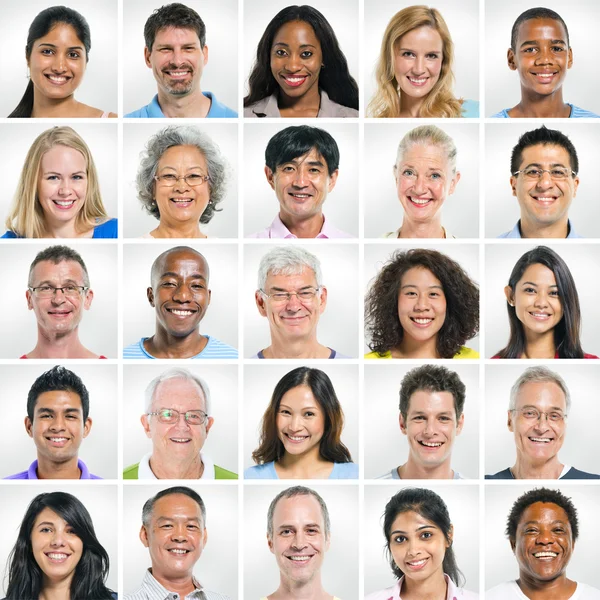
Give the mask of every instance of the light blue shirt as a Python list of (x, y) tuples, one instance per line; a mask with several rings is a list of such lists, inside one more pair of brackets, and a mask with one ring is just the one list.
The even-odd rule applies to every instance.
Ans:
[[(511, 231), (502, 234), (496, 237), (499, 239), (521, 239), (522, 237), (520, 227), (520, 219), (516, 224)], [(577, 234), (569, 221), (568, 222), (568, 232), (567, 239), (582, 238), (584, 237), (578, 234)]]
[[(279, 479), (274, 466), (274, 461), (260, 465), (252, 466), (244, 471), (244, 479)], [(350, 462), (351, 463), (335, 463), (332, 471), (328, 479), (358, 479), (358, 465)]]
[(462, 113), (463, 111), (462, 118), (479, 118), (479, 102), (477, 101), (464, 99), (462, 106)]
[[(227, 359), (231, 358), (238, 359), (238, 351), (234, 348), (226, 344), (211, 336), (203, 336), (208, 338), (208, 343), (201, 352), (189, 359)], [(123, 359), (153, 359), (157, 358), (148, 353), (144, 347), (144, 341), (149, 338), (141, 338), (139, 341), (124, 348), (123, 351)]]
[[(571, 108), (571, 112), (568, 118), (600, 118), (600, 116), (590, 111), (585, 110), (578, 107), (569, 103), (567, 103)], [(507, 111), (511, 109), (505, 109), (491, 116), (491, 118), (511, 118)]]
[[(236, 112), (218, 101), (214, 95), (210, 92), (202, 92), (204, 96), (211, 100), (211, 105), (206, 118), (234, 118), (238, 116)], [(149, 104), (136, 111), (126, 114), (124, 118), (166, 118), (162, 111), (158, 101), (158, 93)]]

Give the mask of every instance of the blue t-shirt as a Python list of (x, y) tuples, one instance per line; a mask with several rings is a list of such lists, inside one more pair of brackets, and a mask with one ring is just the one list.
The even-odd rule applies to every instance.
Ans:
[(479, 102), (477, 101), (464, 99), (462, 106), (462, 118), (475, 118), (479, 117)]
[[(211, 359), (215, 358), (220, 359), (227, 358), (238, 359), (238, 351), (234, 348), (212, 336), (203, 336), (208, 338), (208, 343), (200, 353), (188, 359)], [(123, 351), (123, 358), (128, 359), (153, 359), (157, 358), (148, 353), (145, 349), (143, 343), (148, 338), (141, 338), (139, 341), (124, 348)]]
[[(585, 110), (578, 107), (569, 103), (566, 104), (571, 107), (571, 112), (568, 118), (600, 118), (600, 116), (590, 111)], [(507, 111), (511, 109), (505, 109), (491, 116), (491, 118), (511, 118)]]
[[(244, 471), (244, 479), (279, 479), (274, 466), (274, 462), (270, 462), (262, 465), (257, 465), (250, 467)], [(358, 479), (358, 465), (351, 462), (349, 463), (335, 463), (332, 471), (328, 479)]]
[[(108, 238), (114, 239), (118, 237), (118, 221), (116, 218), (112, 218), (94, 228), (93, 239)], [(13, 239), (22, 237), (9, 230), (2, 235), (1, 238), (8, 238)]]
[[(236, 112), (225, 105), (219, 102), (211, 92), (202, 92), (204, 96), (211, 100), (211, 105), (206, 118), (234, 118), (238, 116)], [(126, 114), (124, 118), (165, 118), (158, 102), (158, 93), (149, 104), (136, 111)]]

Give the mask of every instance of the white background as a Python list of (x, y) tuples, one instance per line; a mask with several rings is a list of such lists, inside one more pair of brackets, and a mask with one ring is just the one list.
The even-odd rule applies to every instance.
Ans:
[[(327, 243), (327, 247), (319, 242), (301, 246), (320, 260), (324, 287), (328, 289), (327, 305), (320, 317), (317, 329), (318, 342), (348, 357), (356, 356), (356, 345), (358, 334), (358, 312), (357, 301), (359, 294), (357, 275), (358, 258), (356, 245)], [(258, 269), (261, 258), (275, 245), (253, 244), (244, 247), (244, 276), (243, 297), (239, 298), (245, 309), (244, 318), (244, 357), (252, 357), (271, 344), (268, 319), (261, 316), (256, 305), (254, 295), (257, 288)]]
[[(201, 334), (212, 336), (238, 349), (237, 328), (238, 285), (237, 266), (237, 247), (233, 245), (199, 243), (195, 242), (181, 244), (191, 247), (202, 254), (208, 263), (210, 272), (209, 287), (212, 291), (211, 302), (206, 309), (206, 315), (200, 323)], [(123, 248), (124, 297), (128, 300), (123, 305), (124, 329), (123, 347), (139, 341), (140, 337), (149, 337), (155, 334), (156, 312), (147, 300), (147, 288), (151, 286), (151, 265), (159, 255), (175, 245), (153, 242), (149, 244), (130, 244)]]
[[(184, 368), (201, 377), (208, 384), (211, 400), (211, 412), (210, 416), (214, 417), (214, 422), (202, 450), (219, 466), (238, 473), (238, 454), (237, 365), (214, 365), (198, 366), (187, 363)], [(146, 435), (140, 420), (141, 415), (146, 413), (145, 400), (145, 390), (151, 381), (165, 371), (173, 367), (169, 365), (136, 365), (124, 364), (123, 369), (123, 467), (139, 462), (141, 457), (152, 450), (152, 442)]]
[[(254, 465), (252, 458), (252, 452), (258, 448), (262, 418), (267, 408), (276, 385), (285, 374), (302, 365), (293, 366), (288, 363), (284, 365), (278, 364), (255, 364), (246, 366), (244, 381), (244, 459), (243, 463), (244, 469)], [(331, 364), (317, 366), (330, 377), (344, 414), (344, 427), (341, 440), (350, 451), (354, 463), (359, 463), (358, 448), (358, 366), (345, 364)]]
[[(318, 493), (323, 499), (328, 509), (331, 523), (331, 541), (329, 550), (325, 554), (321, 571), (322, 584), (326, 592), (345, 600), (355, 600), (359, 597), (358, 590), (358, 547), (357, 540), (358, 518), (358, 498), (356, 485), (315, 485), (302, 483)], [(267, 514), (270, 503), (279, 492), (292, 486), (284, 485), (248, 485), (244, 488), (244, 598), (261, 598), (273, 593), (279, 587), (280, 579), (275, 556), (270, 552), (267, 541)]]
[[(118, 49), (117, 42), (118, 2), (114, 0), (79, 0), (68, 5), (82, 15), (88, 23), (91, 35), (91, 50), (82, 83), (75, 93), (76, 100), (107, 112), (117, 112), (117, 77)], [(29, 27), (36, 16), (44, 9), (56, 5), (46, 0), (29, 0), (21, 3), (3, 3), (0, 27), (0, 62), (5, 83), (0, 100), (0, 116), (5, 117), (14, 110), (25, 92), (28, 82), (25, 49)]]
[[(419, 124), (390, 123), (386, 120), (379, 120), (365, 124), (365, 138), (363, 150), (364, 162), (363, 194), (365, 210), (365, 238), (378, 238), (387, 232), (396, 230), (401, 226), (404, 212), (398, 196), (396, 183), (393, 171), (399, 143), (404, 136)], [(456, 167), (461, 176), (453, 194), (447, 197), (442, 208), (442, 224), (450, 235), (460, 238), (479, 238), (479, 154), (478, 125), (469, 123), (453, 123), (446, 121), (439, 127), (452, 138), (457, 148)]]
[[(509, 70), (507, 59), (507, 52), (510, 46), (512, 26), (520, 14), (529, 8), (533, 8), (536, 4), (525, 4), (520, 0), (505, 0), (501, 2), (486, 2), (485, 21), (485, 72), (490, 75), (485, 82), (486, 106), (482, 116), (490, 116), (504, 109), (511, 108), (520, 102), (521, 95), (518, 71)], [(590, 23), (597, 23), (600, 18), (600, 5), (594, 0), (580, 0), (568, 4), (555, 0), (548, 0), (543, 3), (544, 7), (554, 10), (564, 19), (569, 32), (569, 39), (573, 52), (573, 67), (569, 69), (563, 85), (563, 100), (579, 107), (596, 113), (600, 113), (600, 81), (589, 76), (590, 70), (594, 68), (595, 36), (590, 34)]]
[[(277, 133), (291, 125), (276, 123), (247, 123), (244, 132), (244, 172), (243, 183), (244, 205), (244, 234), (248, 235), (262, 230), (272, 222), (279, 210), (279, 204), (275, 192), (268, 183), (264, 170), (265, 166), (265, 150), (270, 139)], [(339, 229), (358, 237), (358, 200), (359, 190), (358, 185), (359, 169), (363, 167), (359, 160), (359, 131), (356, 123), (323, 123), (319, 122), (317, 126), (331, 134), (337, 143), (340, 153), (339, 173), (335, 187), (328, 195), (322, 210), (329, 222)], [(293, 125), (307, 124), (304, 120)]]
[[(515, 264), (523, 254), (537, 246), (528, 242), (508, 245), (502, 244), (486, 245), (485, 308), (486, 357), (491, 357), (507, 345), (509, 338), (509, 323), (506, 298), (504, 294), (504, 288), (508, 283), (510, 275)], [(566, 263), (574, 279), (578, 293), (581, 311), (581, 342), (584, 352), (599, 355), (600, 351), (600, 324), (597, 318), (597, 301), (600, 291), (600, 280), (597, 276), (597, 270), (600, 263), (600, 249), (596, 246), (567, 243), (547, 243), (543, 241), (545, 245), (557, 252)]]
[(426, 484), (409, 486), (383, 485), (366, 487), (365, 492), (363, 518), (364, 527), (363, 550), (362, 554), (365, 573), (364, 585), (366, 594), (394, 585), (397, 580), (393, 574), (389, 563), (385, 558), (385, 547), (386, 541), (383, 531), (383, 516), (386, 504), (393, 495), (405, 487), (426, 487), (439, 495), (447, 506), (454, 529), (453, 547), (457, 564), (466, 579), (465, 589), (478, 592), (479, 570), (478, 558), (479, 548), (476, 524), (479, 518), (478, 487), (473, 485), (460, 485)]
[[(388, 473), (408, 460), (409, 452), (408, 437), (401, 432), (399, 425), (399, 394), (401, 382), (406, 373), (420, 365), (389, 365), (384, 361), (372, 361), (379, 364), (365, 364), (364, 371), (365, 378), (363, 400), (365, 417), (364, 422), (365, 478), (370, 479), (376, 478)], [(447, 368), (457, 373), (466, 387), (466, 397), (463, 411), (464, 417), (464, 425), (461, 433), (455, 438), (452, 454), (451, 467), (465, 478), (476, 479), (479, 474), (479, 399), (478, 366), (458, 364), (463, 361), (455, 361)]]
[[(123, 159), (123, 182), (122, 187), (123, 197), (124, 237), (139, 237), (156, 228), (160, 222), (143, 208), (137, 193), (136, 179), (141, 157), (150, 138), (167, 126), (189, 124), (178, 120), (139, 123), (133, 122), (124, 124)], [(216, 122), (202, 122), (194, 127), (207, 134), (219, 147), (223, 156), (228, 164), (229, 179), (226, 186), (226, 193), (217, 206), (220, 212), (215, 212), (208, 225), (201, 225), (201, 229), (212, 238), (236, 238), (238, 233), (237, 166), (238, 130), (236, 124)]]
[[(237, 0), (221, 0), (217, 3), (206, 0), (195, 0), (190, 3), (184, 3), (199, 14), (206, 27), (206, 44), (208, 48), (208, 61), (203, 71), (200, 86), (202, 91), (211, 91), (219, 101), (238, 113), (237, 59), (238, 53), (237, 39), (233, 32), (237, 29), (238, 7)], [(148, 104), (157, 93), (157, 85), (151, 69), (146, 66), (144, 55), (144, 26), (153, 11), (166, 4), (160, 1), (150, 2), (146, 0), (125, 0), (123, 4), (123, 56), (125, 57), (123, 75), (123, 114), (128, 114)]]
[(6, 425), (2, 447), (4, 451), (0, 452), (0, 479), (28, 469), (29, 465), (38, 457), (34, 441), (26, 432), (24, 420), (27, 415), (27, 394), (37, 378), (56, 364), (62, 364), (81, 378), (89, 393), (89, 416), (92, 421), (92, 426), (87, 437), (82, 440), (79, 450), (79, 458), (84, 461), (91, 473), (100, 477), (113, 479), (117, 479), (117, 423), (115, 419), (117, 412), (117, 365), (97, 364), (67, 364), (63, 361), (56, 361), (52, 364), (40, 364), (36, 360), (32, 365), (28, 363), (12, 366), (4, 365), (0, 366), (0, 397), (10, 401), (5, 402), (3, 420)]
[(600, 205), (595, 201), (596, 195), (597, 152), (600, 142), (600, 130), (596, 127), (582, 123), (542, 121), (523, 123), (518, 120), (512, 120), (506, 123), (492, 123), (486, 125), (485, 194), (485, 208), (486, 238), (493, 238), (512, 229), (520, 216), (520, 208), (517, 198), (512, 195), (510, 160), (513, 147), (517, 144), (520, 136), (526, 132), (539, 128), (544, 124), (548, 128), (558, 130), (569, 137), (576, 149), (579, 162), (580, 183), (569, 210), (569, 217), (576, 232), (585, 237), (600, 237)]
[[(477, 36), (479, 15), (477, 0), (438, 0), (432, 7), (439, 10), (447, 25), (454, 45), (454, 71), (455, 80), (453, 90), (456, 97), (479, 101), (479, 54), (477, 50), (479, 41)], [(369, 0), (368, 5), (364, 12), (364, 49), (363, 72), (364, 106), (366, 107), (376, 91), (375, 71), (385, 30), (392, 17), (400, 10), (413, 4), (406, 2), (400, 3), (394, 0)]]
[[(90, 281), (90, 287), (94, 294), (90, 309), (86, 311), (82, 307), (82, 316), (79, 328), (79, 338), (83, 345), (93, 352), (111, 358), (117, 356), (117, 311), (118, 289), (117, 248), (113, 242), (89, 241), (56, 240), (58, 244), (65, 244), (79, 253), (87, 267)], [(0, 341), (0, 358), (17, 358), (33, 349), (37, 342), (37, 324), (34, 311), (27, 308), (26, 293), (30, 266), (38, 252), (54, 244), (19, 242), (11, 241), (0, 245), (0, 263), (3, 267), (3, 276), (8, 284), (3, 287), (4, 299), (12, 309), (10, 318), (5, 317), (3, 335)]]
[[(238, 563), (234, 545), (232, 541), (237, 539), (239, 534), (236, 516), (238, 509), (238, 490), (236, 484), (230, 485), (219, 484), (202, 486), (183, 481), (182, 484), (195, 490), (201, 496), (206, 508), (206, 527), (208, 534), (207, 543), (193, 571), (194, 575), (205, 589), (229, 595), (232, 599), (237, 597), (238, 581)], [(138, 535), (142, 524), (141, 516), (144, 503), (158, 492), (174, 485), (163, 484), (147, 485), (124, 485), (123, 493), (122, 548), (123, 592), (128, 595), (138, 589), (143, 579), (145, 572), (151, 565), (151, 561), (148, 548), (144, 547)]]

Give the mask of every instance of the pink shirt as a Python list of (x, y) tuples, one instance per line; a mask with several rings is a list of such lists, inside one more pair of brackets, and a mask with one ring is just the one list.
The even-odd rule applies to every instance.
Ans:
[[(248, 238), (258, 238), (299, 239), (295, 235), (290, 232), (281, 220), (278, 214), (270, 225), (265, 229), (257, 233), (246, 236)], [(352, 238), (355, 237), (338, 229), (329, 223), (325, 217), (324, 218), (322, 229), (315, 239), (321, 239)]]
[[(402, 600), (400, 592), (404, 577), (401, 577), (394, 586), (378, 591), (372, 593), (365, 596), (365, 600)], [(477, 600), (480, 596), (476, 593), (472, 592), (456, 587), (450, 578), (445, 573), (444, 577), (447, 583), (447, 593), (446, 600)]]

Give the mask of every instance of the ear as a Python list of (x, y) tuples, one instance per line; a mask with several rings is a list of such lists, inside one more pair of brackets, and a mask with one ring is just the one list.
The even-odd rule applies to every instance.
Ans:
[(149, 547), (148, 533), (147, 532), (145, 525), (142, 525), (139, 533), (139, 537), (142, 543), (145, 547)]
[(326, 307), (327, 301), (327, 290), (326, 286), (321, 288), (320, 297), (320, 307), (319, 314), (323, 313)]
[(513, 418), (513, 414), (509, 409), (507, 412), (508, 415), (507, 420), (507, 426), (509, 430), (509, 431), (514, 432)]
[(339, 171), (337, 168), (331, 176), (330, 175), (329, 181), (328, 192), (331, 192), (334, 188), (338, 177)]
[(457, 425), (456, 435), (459, 435), (461, 432), (464, 425), (464, 412), (463, 412), (458, 420)]
[(514, 51), (510, 47), (507, 52), (507, 59), (508, 65), (510, 70), (517, 70), (517, 68)]
[(275, 190), (274, 177), (274, 173), (269, 167), (265, 165), (264, 171), (268, 182), (272, 189)]
[(398, 183), (398, 177), (397, 168), (397, 164), (394, 164), (393, 167), (393, 173), (394, 179), (396, 183), (396, 186)]
[(513, 289), (509, 286), (505, 286), (504, 291), (507, 302), (512, 306), (514, 306), (514, 294)]
[(202, 51), (204, 57), (203, 62), (204, 66), (207, 64), (208, 60), (208, 47), (209, 46), (205, 45)]
[(453, 525), (450, 525), (449, 531), (448, 534), (448, 538), (446, 548), (448, 548), (452, 546), (453, 542), (453, 533), (454, 535)]
[(140, 420), (144, 429), (145, 433), (148, 438), (151, 438), (151, 433), (149, 421), (148, 417), (145, 413), (140, 418)]
[(272, 552), (270, 553), (274, 553), (274, 550), (272, 538), (270, 537), (268, 533), (267, 534), (267, 538), (269, 550)]
[(509, 540), (510, 542), (511, 548), (514, 554), (516, 547), (515, 540), (511, 539)]
[(510, 183), (512, 191), (512, 195), (516, 197), (517, 196), (516, 187), (517, 181), (517, 177), (513, 175), (511, 175), (510, 179)]
[(27, 305), (29, 310), (33, 310), (32, 295), (30, 291), (28, 290), (26, 291), (26, 295)]
[(210, 289), (208, 291), (208, 297), (207, 306), (210, 305), (211, 301), (211, 299), (212, 293)]
[(459, 181), (461, 176), (460, 172), (457, 171), (454, 176), (449, 189), (448, 195), (450, 195), (454, 193), (455, 188)]
[(24, 418), (24, 423), (26, 431), (29, 436), (29, 437), (33, 438), (32, 427), (32, 422), (31, 420), (28, 416)]
[(568, 53), (568, 60), (567, 67), (569, 70), (572, 66), (573, 62), (573, 57), (572, 48), (569, 48)]
[(206, 425), (206, 433), (208, 434), (214, 422), (214, 418), (213, 417), (209, 417), (207, 420)]
[(257, 307), (261, 316), (266, 317), (267, 315), (266, 302), (266, 298), (260, 290), (255, 291), (255, 299)]
[(89, 416), (84, 423), (83, 434), (83, 438), (86, 438), (90, 431), (92, 426), (92, 420)]
[(93, 290), (89, 289), (86, 293), (86, 296), (84, 300), (84, 309), (88, 311), (91, 306), (94, 295)]
[(148, 287), (147, 290), (147, 298), (149, 302), (152, 307), (155, 307), (154, 299), (154, 295), (152, 287)]
[(144, 49), (144, 57), (145, 63), (148, 68), (152, 68), (152, 65), (150, 61), (151, 52), (146, 46)]
[(203, 546), (206, 546), (207, 541), (208, 537), (207, 530), (205, 526), (203, 536)]
[(399, 424), (401, 432), (405, 435), (407, 435), (407, 433), (406, 424), (403, 416), (401, 412), (399, 415)]
[(327, 552), (329, 550), (330, 546), (331, 533), (326, 537), (326, 541), (325, 550)]
[(574, 181), (574, 190), (573, 197), (577, 196), (576, 195), (579, 183), (579, 177), (576, 176), (573, 181)]

